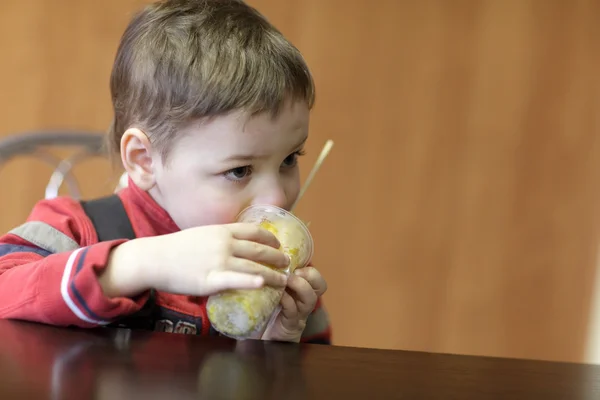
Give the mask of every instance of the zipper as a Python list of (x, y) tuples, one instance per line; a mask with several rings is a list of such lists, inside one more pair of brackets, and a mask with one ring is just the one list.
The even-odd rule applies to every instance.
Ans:
[(208, 315), (206, 306), (208, 298), (204, 297), (205, 298), (202, 298), (201, 306), (202, 318), (202, 327), (201, 332), (203, 336), (208, 336), (210, 332), (210, 328), (211, 324), (208, 318)]

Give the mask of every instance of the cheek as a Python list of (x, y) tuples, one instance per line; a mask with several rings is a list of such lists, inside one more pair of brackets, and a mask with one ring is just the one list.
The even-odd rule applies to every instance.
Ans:
[(235, 219), (245, 206), (235, 199), (234, 196), (214, 196), (205, 196), (200, 198), (196, 198), (192, 201), (185, 201), (185, 204), (180, 203), (176, 210), (179, 214), (179, 219), (185, 222), (185, 227), (193, 227), (209, 225), (234, 223)]
[(202, 225), (223, 224), (233, 223), (239, 212), (241, 212), (244, 207), (237, 202), (229, 201), (213, 201), (205, 203), (203, 209), (199, 211), (202, 221)]
[(213, 189), (210, 185), (198, 185), (198, 187), (191, 190), (189, 183), (183, 182), (177, 187), (171, 187), (166, 207), (167, 211), (171, 216), (177, 225), (182, 229), (208, 225), (232, 223), (244, 206), (233, 196), (226, 196)]

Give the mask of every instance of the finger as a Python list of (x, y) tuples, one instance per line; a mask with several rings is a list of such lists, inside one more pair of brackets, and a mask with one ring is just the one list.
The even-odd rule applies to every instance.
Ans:
[(263, 244), (245, 240), (234, 240), (232, 244), (232, 252), (233, 256), (261, 263), (278, 268), (285, 268), (289, 265), (290, 261), (289, 257), (281, 251)]
[(264, 280), (264, 284), (275, 287), (285, 287), (287, 283), (287, 276), (283, 273), (275, 270), (255, 262), (240, 258), (232, 257), (231, 261), (227, 264), (226, 269), (235, 272), (259, 276)]
[(224, 290), (235, 289), (256, 289), (262, 287), (265, 281), (263, 277), (234, 271), (222, 271), (214, 270), (209, 273), (206, 278), (206, 283), (210, 290), (212, 292), (216, 293)]
[(317, 269), (313, 267), (307, 267), (295, 270), (294, 274), (305, 279), (310, 285), (318, 296), (322, 296), (327, 290), (327, 283), (323, 277)]
[(230, 224), (228, 226), (234, 238), (242, 240), (247, 240), (259, 243), (261, 243), (274, 248), (279, 249), (281, 246), (280, 242), (274, 234), (266, 229), (256, 225), (247, 223), (236, 223)]
[(303, 316), (308, 316), (313, 310), (316, 305), (318, 297), (314, 290), (307, 280), (298, 276), (291, 275), (288, 279), (287, 288), (288, 292), (294, 299), (299, 313)]
[(296, 304), (296, 300), (291, 296), (291, 294), (285, 291), (280, 301), (281, 308), (280, 313), (282, 319), (282, 323), (287, 327), (291, 329), (293, 324), (297, 323), (299, 316), (299, 312)]

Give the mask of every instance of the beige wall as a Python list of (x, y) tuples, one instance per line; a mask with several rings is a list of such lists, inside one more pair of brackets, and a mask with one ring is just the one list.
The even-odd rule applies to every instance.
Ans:
[[(583, 361), (596, 263), (600, 176), (600, 148), (598, 144), (598, 93), (600, 2), (596, 0), (415, 1), (405, 0), (252, 0), (305, 54), (319, 86), (305, 173), (326, 139), (333, 138), (337, 144), (298, 211), (308, 221), (317, 242), (315, 261), (331, 284), (325, 299), (333, 317), (335, 342), (345, 345)], [(0, 4), (0, 46), (3, 50), (0, 78), (1, 135), (38, 128), (105, 129), (110, 119), (108, 76), (117, 42), (131, 11), (143, 1), (80, 1), (8, 0)], [(0, 229), (5, 230), (21, 221), (42, 192), (46, 180), (38, 163), (22, 161), (0, 171)], [(107, 190), (108, 172), (98, 172), (104, 164), (98, 161), (80, 170), (88, 196)]]

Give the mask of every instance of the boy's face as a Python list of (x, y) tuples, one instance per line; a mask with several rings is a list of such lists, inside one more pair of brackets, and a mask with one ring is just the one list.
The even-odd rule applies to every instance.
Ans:
[(262, 114), (251, 117), (239, 112), (200, 123), (193, 124), (179, 132), (180, 137), (171, 149), (166, 163), (162, 162), (159, 154), (151, 153), (151, 172), (153, 176), (153, 186), (147, 191), (166, 210), (181, 229), (205, 225), (231, 223), (245, 207), (255, 204), (271, 204), (289, 210), (299, 194), (300, 185), (299, 170), (297, 163), (308, 135), (309, 111), (304, 101), (286, 105), (275, 119), (268, 114)]

